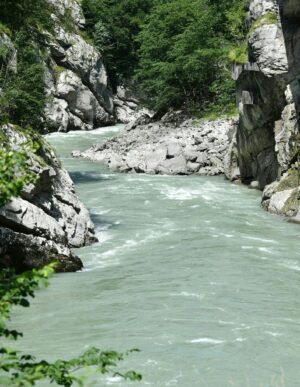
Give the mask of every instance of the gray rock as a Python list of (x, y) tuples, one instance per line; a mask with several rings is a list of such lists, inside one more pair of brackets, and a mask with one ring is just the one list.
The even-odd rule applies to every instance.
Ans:
[[(58, 261), (60, 270), (78, 270), (82, 269), (82, 262), (71, 252), (70, 247), (80, 247), (96, 241), (94, 234), (94, 228), (87, 211), (76, 195), (73, 182), (68, 174), (61, 166), (49, 144), (40, 137), (41, 148), (36, 156), (28, 150), (28, 166), (36, 174), (36, 181), (23, 188), (20, 198), (15, 198), (0, 209), (0, 225), (2, 233), (0, 231), (0, 250), (4, 254), (0, 258), (0, 266), (5, 266), (6, 262), (14, 262), (16, 268), (23, 267), (29, 268), (42, 266), (44, 262), (48, 263), (54, 259)], [(13, 125), (5, 125), (0, 128), (1, 133), (15, 150), (19, 150), (21, 145), (28, 143), (28, 134), (23, 134), (20, 129), (16, 130)], [(9, 244), (4, 238), (9, 235)]]
[[(52, 131), (87, 130), (115, 122), (113, 95), (108, 85), (108, 78), (103, 64), (101, 55), (95, 47), (86, 42), (80, 34), (80, 29), (84, 27), (85, 22), (81, 7), (76, 0), (46, 0), (55, 8), (52, 17), (54, 24), (53, 32), (45, 32), (49, 54), (44, 80), (46, 92), (49, 98), (45, 111), (45, 130)], [(69, 23), (73, 23), (73, 31), (69, 32), (63, 26), (59, 18), (68, 11)]]
[[(198, 125), (186, 126), (192, 122), (186, 119), (183, 123), (178, 123), (178, 114), (169, 116), (176, 122), (166, 123), (168, 115), (165, 116), (164, 121), (149, 122), (149, 118), (142, 118), (126, 126), (124, 132), (100, 145), (95, 145), (86, 151), (81, 153), (81, 157), (105, 163), (113, 170), (143, 172), (151, 174), (159, 173), (164, 174), (184, 174), (197, 173), (200, 167), (209, 167), (201, 171), (210, 175), (224, 173), (223, 161), (229, 145), (229, 137), (236, 123), (235, 119), (211, 121), (200, 121)], [(201, 139), (202, 143), (195, 144), (195, 137)], [(209, 135), (213, 142), (206, 141)], [(206, 152), (201, 151), (203, 145)]]
[(167, 159), (161, 162), (158, 167), (158, 171), (163, 174), (170, 174), (183, 175), (187, 174), (187, 164), (186, 160), (182, 154), (171, 159)]
[(167, 152), (167, 148), (162, 146), (160, 146), (160, 147), (151, 152), (146, 153), (145, 156), (145, 166), (146, 164), (145, 172), (147, 172), (152, 173), (150, 172), (160, 171), (159, 165), (160, 167), (164, 161), (168, 161), (166, 160)]
[(167, 146), (167, 156), (171, 157), (175, 157), (181, 155), (182, 151), (182, 146), (177, 142), (170, 142)]
[(193, 174), (194, 173), (198, 172), (200, 168), (200, 164), (196, 162), (194, 162), (188, 161), (187, 164), (187, 170), (188, 172)]
[(8, 35), (3, 32), (0, 32), (0, 47), (5, 48), (6, 48), (6, 53), (2, 55), (5, 55), (5, 61), (7, 64), (7, 68), (14, 73), (17, 73), (17, 51), (15, 48), (13, 43)]
[(235, 127), (232, 136), (230, 144), (225, 154), (224, 161), (224, 170), (226, 178), (231, 181), (235, 181), (239, 179), (241, 174), (240, 169), (238, 163), (238, 155), (237, 140), (236, 136), (237, 132), (237, 127)]
[(237, 98), (240, 116), (239, 124), (231, 146), (225, 162), (225, 172), (228, 178), (232, 180), (236, 170), (239, 168), (242, 181), (258, 181), (260, 188), (264, 190), (262, 202), (263, 207), (272, 212), (294, 217), (299, 205), (296, 193), (300, 183), (294, 178), (298, 168), (297, 155), (299, 151), (299, 127), (298, 118), (300, 110), (300, 88), (298, 79), (300, 75), (300, 26), (290, 21), (299, 19), (300, 13), (300, 6), (298, 1), (292, 0), (283, 1), (269, 0), (251, 0), (249, 7), (249, 20), (253, 23), (248, 38), (249, 58), (250, 62), (234, 72), (237, 80)]
[(187, 161), (191, 161), (192, 162), (196, 161), (199, 156), (199, 152), (197, 147), (193, 145), (188, 145), (184, 148), (183, 153)]
[(58, 223), (50, 216), (45, 213), (44, 211), (30, 203), (20, 198), (14, 198), (6, 205), (0, 208), (0, 224), (15, 230), (28, 234), (34, 234), (54, 241), (55, 242), (64, 244), (66, 241), (66, 237), (65, 233)]
[(144, 116), (152, 117), (154, 113), (148, 109), (140, 107), (140, 103), (139, 99), (135, 94), (131, 87), (119, 86), (118, 85), (116, 94), (114, 97), (114, 101), (117, 120), (122, 123), (127, 124), (135, 121)]
[(81, 157), (81, 151), (77, 150), (73, 150), (75, 151), (72, 151), (71, 155), (73, 156), (71, 157), (77, 158)]
[(202, 167), (208, 164), (209, 160), (208, 162), (208, 157), (207, 153), (203, 152), (201, 152), (200, 154), (199, 152), (198, 158), (197, 156), (196, 162), (202, 166)]
[(73, 0), (47, 0), (47, 2), (53, 6), (58, 14), (61, 16), (65, 16), (67, 11), (68, 11), (68, 15), (69, 19), (71, 17), (73, 21), (73, 23), (81, 27), (85, 26), (85, 19), (80, 4)]
[(273, 213), (282, 214), (286, 213), (286, 208), (285, 208), (287, 204), (297, 193), (294, 189), (288, 189), (290, 190), (286, 190), (278, 192), (277, 192), (273, 195), (272, 196), (270, 200), (268, 210)]

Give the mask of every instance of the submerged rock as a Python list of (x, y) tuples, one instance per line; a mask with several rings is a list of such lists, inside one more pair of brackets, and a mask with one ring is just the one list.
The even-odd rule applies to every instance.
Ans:
[(224, 173), (224, 161), (229, 145), (230, 138), (236, 124), (236, 119), (222, 119), (215, 121), (204, 120), (197, 122), (190, 120), (182, 122), (169, 122), (165, 119), (157, 122), (148, 122), (141, 117), (137, 122), (129, 124), (120, 135), (107, 141), (103, 144), (97, 145), (80, 154), (76, 152), (73, 156), (79, 156), (106, 164), (113, 170), (123, 172), (131, 172), (154, 174), (195, 174), (216, 175)]
[(27, 143), (30, 136), (38, 142), (40, 147), (35, 155), (28, 150), (28, 164), (30, 169), (36, 176), (35, 184), (30, 184), (23, 188), (20, 198), (13, 198), (4, 206), (0, 210), (0, 266), (12, 266), (19, 270), (41, 267), (54, 260), (58, 262), (57, 271), (73, 271), (82, 269), (82, 262), (71, 250), (71, 248), (84, 246), (96, 241), (94, 233), (94, 228), (87, 211), (76, 195), (73, 183), (67, 172), (63, 169), (50, 146), (40, 137), (36, 134), (27, 134), (11, 125), (3, 125), (0, 130), (12, 148), (17, 152), (21, 145)]

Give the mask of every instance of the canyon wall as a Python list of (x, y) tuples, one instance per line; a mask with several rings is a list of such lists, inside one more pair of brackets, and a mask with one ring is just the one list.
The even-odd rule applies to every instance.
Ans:
[(235, 145), (231, 150), (236, 154), (242, 180), (247, 183), (255, 181), (259, 188), (264, 190), (263, 199), (263, 206), (271, 212), (288, 215), (296, 220), (299, 212), (299, 198), (300, 169), (299, 158), (300, 140), (299, 133), (300, 80), (300, 6), (297, 0), (281, 1), (271, 0), (252, 0), (249, 7), (248, 18), (250, 29), (248, 35), (248, 63), (235, 65), (234, 74), (237, 84), (237, 101), (239, 109), (240, 119), (235, 140)]
[(84, 32), (85, 19), (81, 8), (76, 0), (47, 0), (52, 6), (55, 11), (52, 15), (54, 27), (52, 31), (46, 33), (47, 51), (48, 51), (45, 78), (45, 87), (49, 100), (47, 104), (45, 113), (46, 127), (53, 131), (86, 130), (115, 122), (114, 111), (113, 94), (109, 87), (107, 74), (100, 53), (87, 38)]

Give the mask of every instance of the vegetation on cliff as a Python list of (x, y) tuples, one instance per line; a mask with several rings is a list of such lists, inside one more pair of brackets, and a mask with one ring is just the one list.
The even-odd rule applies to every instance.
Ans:
[[(45, 42), (43, 36), (43, 31), (51, 29), (51, 18), (50, 20), (51, 9), (46, 1), (24, 0), (9, 1), (0, 0), (0, 22), (2, 26), (0, 34), (0, 43), (1, 48), (0, 55), (0, 123), (9, 122), (25, 126), (34, 126), (38, 128), (46, 100), (43, 81), (44, 73), (45, 47)], [(9, 36), (13, 46), (9, 46), (1, 41), (1, 35), (4, 33)], [(13, 66), (12, 62), (17, 59), (17, 66)]]
[[(134, 78), (149, 107), (164, 111), (171, 107), (183, 107), (192, 112), (205, 112), (213, 110), (217, 112), (230, 112), (234, 107), (235, 86), (231, 78), (231, 61), (245, 61), (243, 48), (245, 34), (244, 13), (245, 0), (224, 0), (217, 2), (210, 0), (145, 0), (82, 0), (81, 4), (87, 21), (86, 30), (80, 32), (100, 50), (103, 56), (113, 88)], [(0, 0), (1, 13), (0, 18), (0, 34), (6, 31), (18, 52), (18, 68), (15, 72), (8, 66), (11, 52), (0, 49), (0, 89), (1, 87), (0, 116), (1, 123), (10, 121), (24, 126), (31, 125), (37, 128), (42, 124), (40, 120), (46, 101), (43, 78), (47, 56), (46, 43), (43, 31), (51, 30), (52, 24), (50, 15), (53, 10), (47, 1)], [(64, 24), (67, 20), (60, 20)]]

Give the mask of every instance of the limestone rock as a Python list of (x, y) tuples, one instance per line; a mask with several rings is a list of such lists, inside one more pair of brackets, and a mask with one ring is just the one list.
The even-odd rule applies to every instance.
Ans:
[[(240, 116), (239, 123), (233, 143), (226, 158), (226, 175), (231, 179), (234, 170), (239, 167), (242, 182), (258, 181), (260, 189), (264, 190), (262, 202), (263, 207), (269, 211), (294, 217), (298, 210), (298, 203), (297, 192), (299, 185), (297, 177), (299, 166), (298, 158), (299, 150), (299, 134), (300, 88), (299, 83), (300, 69), (300, 26), (298, 22), (300, 18), (300, 9), (299, 2), (294, 0), (279, 1), (273, 0), (251, 0), (249, 7), (249, 20), (253, 23), (248, 38), (248, 47), (249, 65), (242, 66), (239, 71), (235, 73), (237, 81), (237, 98)], [(245, 95), (251, 96), (252, 100), (250, 105), (249, 98), (245, 99)]]
[(17, 51), (15, 48), (13, 43), (8, 35), (2, 32), (0, 32), (0, 47), (2, 47), (6, 49), (5, 59), (7, 64), (7, 66), (10, 70), (11, 71), (15, 73), (17, 72)]
[(179, 155), (177, 156), (176, 156), (171, 159), (167, 159), (160, 163), (157, 170), (163, 174), (165, 174), (183, 175), (187, 174), (187, 163), (185, 158), (183, 155)]
[[(208, 121), (204, 120), (196, 124), (189, 120), (178, 122), (179, 116), (171, 114), (165, 116), (164, 121), (150, 122), (141, 117), (137, 122), (130, 123), (120, 135), (100, 145), (95, 145), (86, 151), (76, 155), (95, 161), (102, 162), (114, 170), (125, 172), (131, 171), (140, 173), (159, 174), (186, 174), (201, 173), (211, 175), (224, 173), (224, 158), (228, 148), (233, 129), (237, 121), (233, 119), (226, 120)], [(166, 121), (170, 115), (171, 122)]]
[[(52, 32), (44, 32), (47, 39), (48, 56), (44, 79), (46, 92), (49, 98), (45, 111), (45, 128), (46, 132), (53, 131), (88, 130), (115, 122), (113, 95), (108, 84), (108, 79), (101, 55), (94, 46), (85, 41), (79, 31), (85, 26), (85, 21), (81, 7), (76, 0), (47, 0), (54, 10), (52, 17), (54, 27)], [(64, 16), (69, 18), (68, 23), (73, 24), (72, 32), (66, 29), (61, 20)]]
[(66, 15), (66, 10), (68, 10), (69, 11), (68, 15), (69, 19), (71, 17), (74, 23), (75, 24), (82, 27), (85, 25), (85, 19), (83, 14), (82, 9), (78, 2), (73, 0), (47, 0), (47, 2), (53, 6), (58, 14), (62, 16)]
[[(37, 154), (33, 154), (28, 151), (28, 164), (30, 169), (36, 176), (36, 181), (23, 188), (20, 198), (14, 198), (0, 209), (0, 266), (4, 266), (9, 262), (13, 262), (16, 269), (23, 268), (42, 267), (45, 263), (49, 263), (54, 259), (59, 262), (58, 270), (65, 271), (74, 271), (82, 268), (82, 262), (71, 252), (70, 247), (80, 247), (96, 241), (94, 234), (94, 227), (87, 211), (76, 195), (74, 185), (69, 175), (61, 166), (50, 146), (41, 137), (39, 141), (41, 145)], [(28, 135), (10, 125), (4, 125), (0, 129), (15, 151), (28, 142)]]
[(30, 203), (20, 198), (13, 198), (11, 201), (0, 209), (0, 224), (27, 234), (33, 234), (44, 237), (58, 243), (66, 243), (66, 237), (65, 233), (59, 224), (51, 217), (44, 212), (44, 211)]
[(117, 91), (114, 97), (114, 101), (117, 121), (121, 123), (127, 124), (136, 120), (146, 115), (150, 117), (154, 114), (148, 109), (140, 107), (140, 101), (138, 97), (134, 91), (132, 87), (128, 86), (121, 85), (117, 87)]

